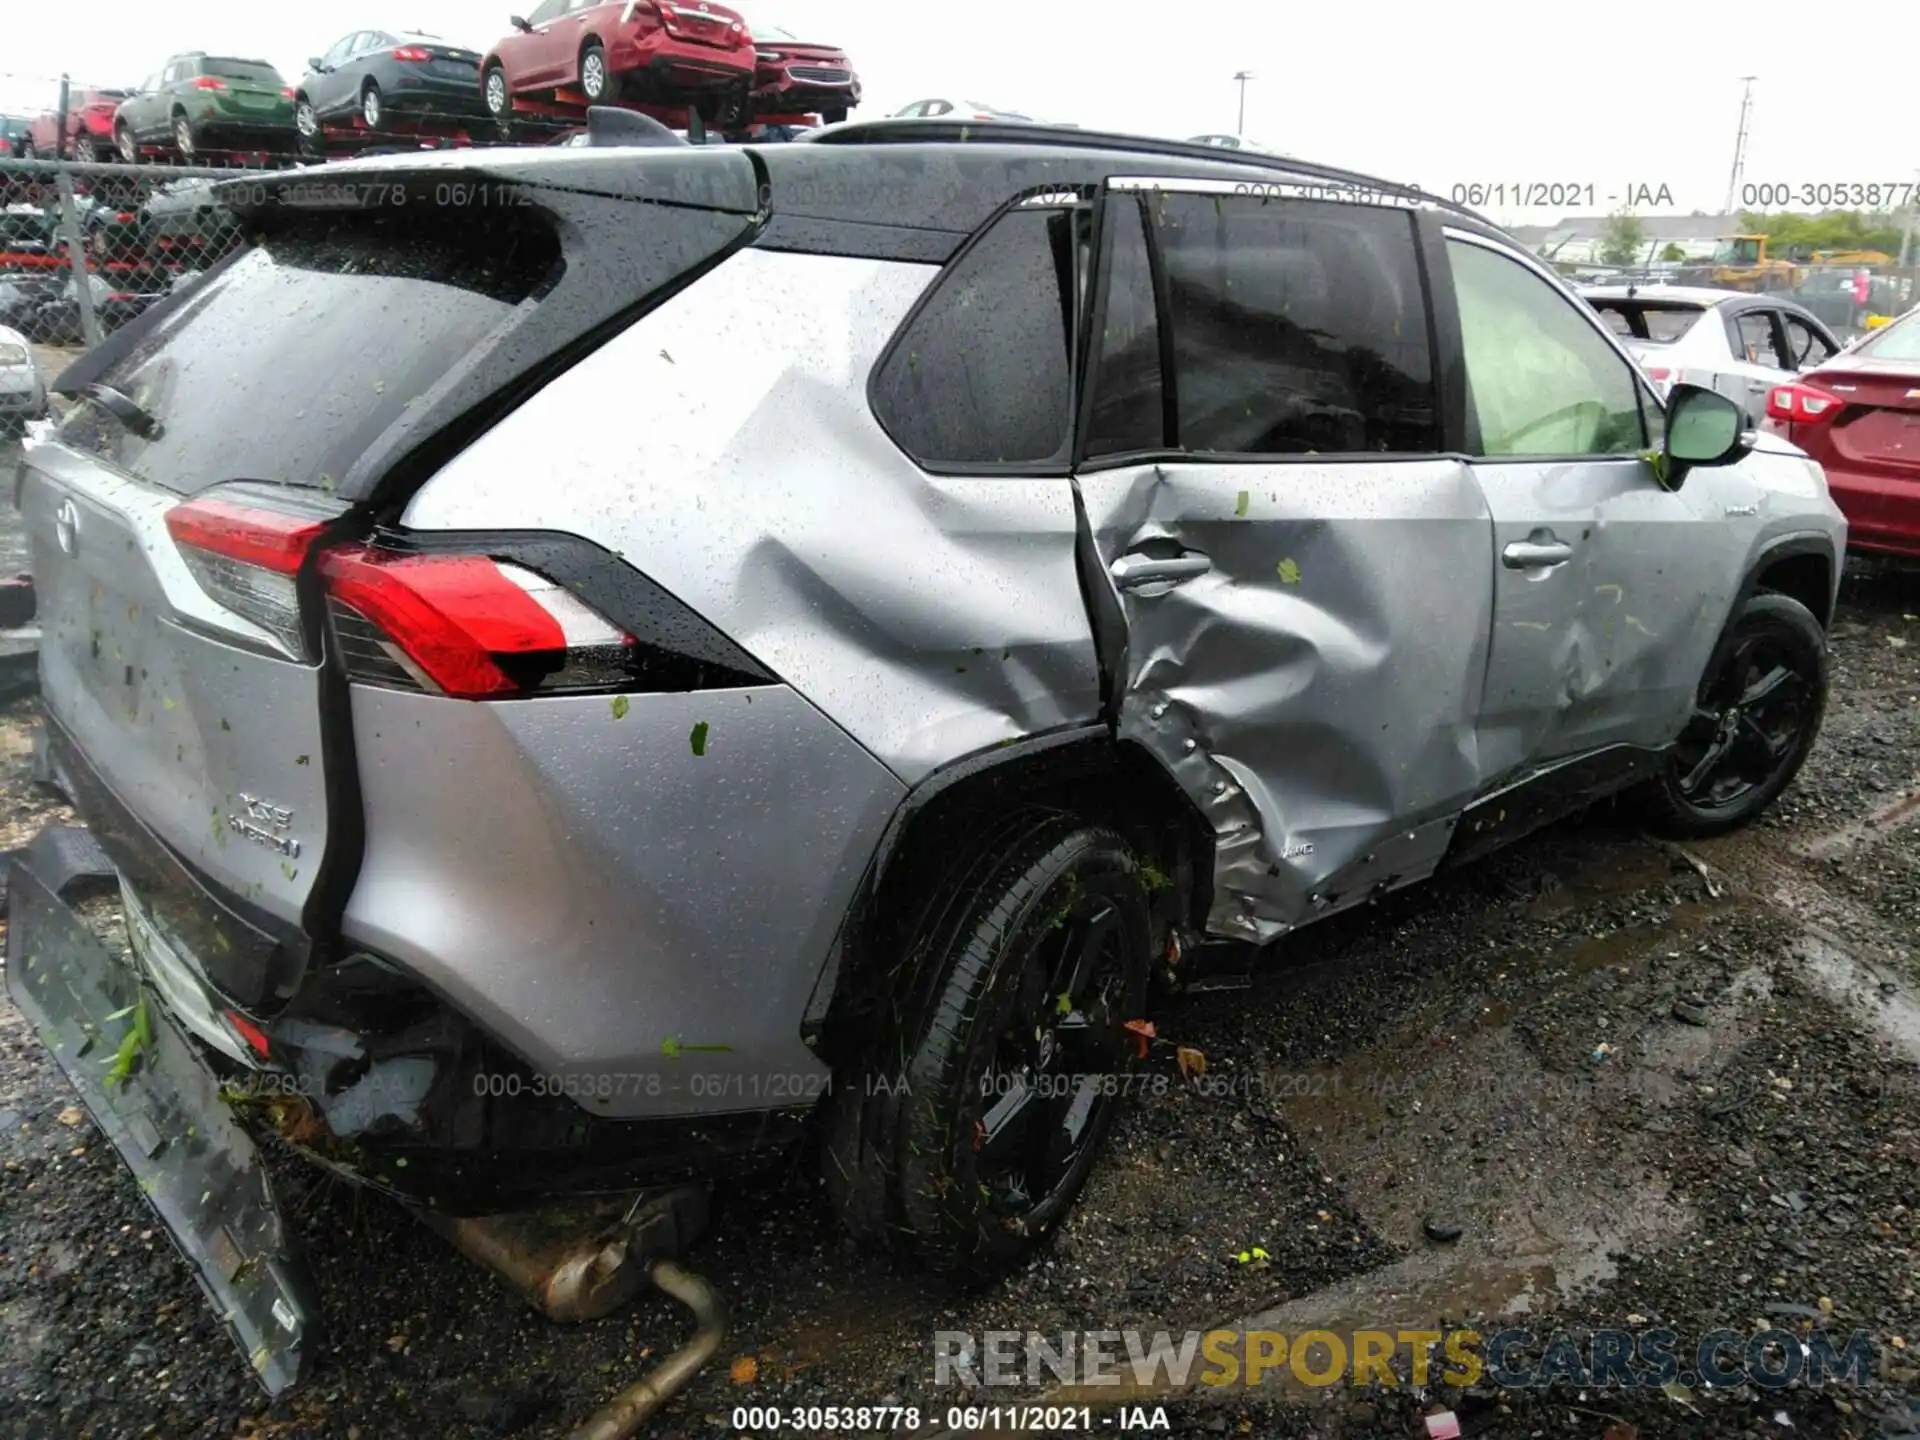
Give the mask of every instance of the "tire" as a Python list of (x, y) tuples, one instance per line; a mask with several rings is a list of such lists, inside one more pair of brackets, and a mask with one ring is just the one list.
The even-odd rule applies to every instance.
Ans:
[(379, 133), (384, 119), (383, 97), (376, 82), (369, 80), (363, 90), (360, 101), (360, 116), (367, 130), (373, 133)]
[(611, 88), (611, 77), (609, 73), (604, 49), (599, 41), (589, 41), (580, 52), (577, 69), (580, 88), (590, 104), (605, 104)]
[(294, 117), (297, 153), (307, 157), (318, 157), (324, 153), (324, 137), (320, 119), (309, 97), (302, 95), (296, 99)]
[(183, 159), (191, 159), (197, 155), (197, 139), (190, 121), (185, 114), (177, 114), (173, 119), (171, 129), (174, 147)]
[(1025, 810), (980, 833), (928, 888), (920, 913), (902, 929), (901, 963), (872, 1048), (835, 1089), (827, 1107), (821, 1156), (824, 1186), (848, 1230), (936, 1274), (961, 1283), (989, 1280), (1017, 1266), (1070, 1209), (1094, 1163), (1122, 1091), (1104, 1091), (1096, 1077), (1117, 1077), (1132, 1069), (1134, 1040), (1122, 1027), (1145, 1013), (1154, 937), (1147, 892), (1134, 856), (1118, 834), (1057, 812)]
[(116, 127), (115, 135), (116, 147), (123, 162), (130, 165), (138, 164), (140, 159), (139, 147), (128, 125), (122, 124)]
[(97, 142), (91, 133), (82, 133), (76, 137), (73, 149), (75, 163), (83, 164), (93, 164), (99, 160), (99, 152)]
[(847, 107), (835, 107), (821, 111), (823, 122), (827, 124), (835, 124), (844, 122), (847, 118), (849, 113)]
[(1711, 837), (1740, 828), (1762, 813), (1795, 778), (1818, 736), (1829, 690), (1829, 659), (1824, 632), (1807, 608), (1785, 594), (1759, 593), (1747, 601), (1736, 618), (1730, 642), (1714, 673), (1703, 679), (1688, 727), (1671, 748), (1662, 772), (1631, 792), (1649, 829), (1675, 839)]
[(488, 113), (504, 129), (510, 121), (512, 112), (512, 102), (503, 67), (496, 62), (486, 68), (482, 78), (482, 97)]

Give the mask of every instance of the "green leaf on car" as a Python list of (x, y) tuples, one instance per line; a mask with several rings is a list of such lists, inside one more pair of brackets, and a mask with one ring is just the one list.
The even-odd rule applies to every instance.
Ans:
[(1300, 583), (1301, 577), (1300, 567), (1296, 561), (1290, 558), (1279, 560), (1277, 567), (1277, 574), (1282, 583), (1291, 585)]
[(701, 721), (694, 726), (690, 734), (690, 744), (693, 755), (697, 757), (705, 756), (709, 731), (709, 722)]
[(630, 708), (628, 697), (624, 695), (614, 696), (611, 702), (611, 713), (616, 720), (625, 718)]
[(1250, 493), (1245, 489), (1238, 491), (1235, 510), (1236, 517), (1244, 518), (1248, 514), (1250, 499)]

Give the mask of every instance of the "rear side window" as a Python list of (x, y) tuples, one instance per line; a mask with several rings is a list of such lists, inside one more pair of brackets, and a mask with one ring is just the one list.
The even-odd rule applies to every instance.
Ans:
[(1018, 209), (1005, 214), (947, 270), (901, 332), (873, 375), (872, 400), (877, 417), (896, 443), (923, 467), (1042, 464), (1065, 461), (1070, 424), (1076, 243), (1074, 213), (1065, 209)]
[(1177, 447), (1188, 451), (1241, 454), (1422, 453), (1440, 449), (1427, 324), (1412, 215), (1404, 210), (1231, 195), (1153, 192), (1146, 203), (1166, 272), (1176, 397)]
[(533, 207), (498, 207), (479, 224), (466, 209), (409, 207), (318, 216), (263, 240), (199, 286), (99, 378), (149, 412), (164, 429), (151, 439), (138, 435), (93, 402), (77, 405), (59, 432), (62, 442), (89, 451), (142, 480), (185, 495), (230, 479), (328, 490), (366, 448), (540, 291), (559, 267), (559, 244)]

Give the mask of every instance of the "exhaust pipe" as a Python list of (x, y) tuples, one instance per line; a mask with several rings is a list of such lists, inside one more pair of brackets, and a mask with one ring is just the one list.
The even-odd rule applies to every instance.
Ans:
[(698, 1325), (692, 1340), (657, 1365), (641, 1379), (618, 1394), (572, 1433), (568, 1440), (628, 1440), (705, 1366), (725, 1339), (728, 1317), (724, 1301), (705, 1280), (668, 1259), (657, 1259), (650, 1265), (647, 1276), (658, 1289), (690, 1308)]

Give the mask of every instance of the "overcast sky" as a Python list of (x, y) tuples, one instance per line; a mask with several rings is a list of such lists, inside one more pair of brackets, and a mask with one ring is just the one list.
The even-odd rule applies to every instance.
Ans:
[[(1454, 0), (1452, 4), (1303, 3), (1293, 0), (1170, 0), (1125, 6), (1070, 0), (954, 7), (852, 0), (775, 0), (740, 7), (746, 15), (846, 47), (867, 87), (861, 114), (882, 115), (923, 96), (946, 95), (1096, 127), (1178, 136), (1236, 128), (1236, 70), (1248, 69), (1245, 134), (1271, 147), (1441, 191), (1469, 182), (1578, 187), (1578, 203), (1525, 212), (1487, 196), (1484, 206), (1512, 224), (1626, 205), (1631, 187), (1668, 188), (1673, 206), (1640, 204), (1641, 213), (1719, 209), (1726, 195), (1744, 76), (1757, 75), (1745, 180), (1784, 185), (1915, 181), (1920, 157), (1913, 78), (1920, 65), (1920, 5), (1911, 0), (1857, 0), (1835, 7), (1757, 0), (1726, 6)], [(294, 80), (309, 57), (356, 28), (418, 28), (482, 49), (505, 31), (514, 0), (92, 0), (72, 9), (43, 0), (0, 0), (0, 108), (50, 108), (60, 72), (100, 84), (132, 85), (176, 50), (199, 49), (267, 59)]]

